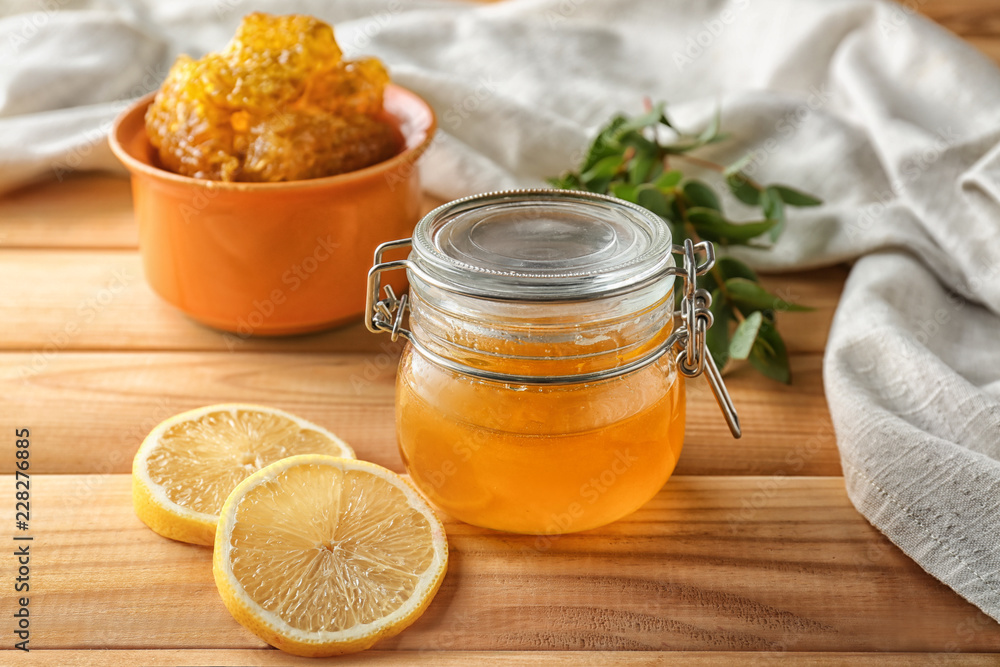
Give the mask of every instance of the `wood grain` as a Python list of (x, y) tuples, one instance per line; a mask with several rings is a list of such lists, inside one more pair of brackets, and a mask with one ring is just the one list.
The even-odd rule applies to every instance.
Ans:
[[(351, 354), (101, 353), (62, 353), (49, 359), (26, 353), (0, 353), (0, 395), (6, 396), (6, 410), (0, 412), (0, 433), (27, 426), (32, 429), (36, 444), (34, 470), (47, 473), (102, 473), (130, 471), (133, 454), (145, 435), (161, 420), (188, 409), (221, 402), (260, 403), (286, 409), (333, 430), (352, 444), (359, 456), (400, 472), (394, 427), (394, 387), (396, 350), (390, 347), (379, 355)], [(745, 434), (741, 441), (732, 440), (706, 382), (700, 378), (688, 382), (688, 427), (678, 474), (742, 474), (840, 475), (840, 464), (821, 383), (821, 358), (818, 354), (793, 357), (794, 384), (789, 387), (763, 379), (748, 367), (734, 371), (727, 382), (742, 415)], [(0, 458), (0, 472), (13, 472), (13, 455)]]
[(302, 667), (327, 665), (341, 667), (365, 666), (369, 667), (427, 665), (446, 667), (475, 665), (486, 667), (533, 664), (548, 667), (603, 667), (607, 665), (621, 665), (629, 667), (652, 667), (667, 664), (685, 667), (768, 667), (776, 664), (809, 667), (841, 667), (847, 664), (863, 667), (911, 667), (962, 665), (968, 667), (994, 667), (998, 656), (989, 654), (947, 653), (918, 654), (910, 653), (840, 653), (712, 652), (648, 651), (625, 653), (601, 651), (446, 651), (385, 651), (371, 650), (361, 654), (325, 659), (301, 658), (284, 654), (272, 649), (208, 650), (136, 650), (92, 649), (88, 650), (37, 650), (28, 655), (16, 655), (16, 663), (36, 667), (136, 667), (161, 667), (179, 665), (190, 667)]
[[(310, 351), (378, 351), (388, 337), (370, 334), (358, 323), (320, 334), (278, 338), (243, 338), (201, 326), (155, 295), (144, 280), (139, 255), (134, 251), (20, 250), (0, 250), (0, 324), (0, 349), (51, 353), (69, 350), (117, 350)], [(846, 270), (836, 269), (766, 277), (765, 284), (817, 309), (807, 313), (779, 313), (779, 324), (790, 352), (822, 352)]]
[(138, 235), (133, 213), (129, 182), (126, 177), (117, 177), (101, 174), (72, 174), (62, 182), (50, 181), (24, 188), (0, 198), (0, 248), (135, 248), (138, 244)]
[(378, 351), (384, 340), (368, 333), (360, 322), (327, 333), (283, 338), (246, 338), (221, 332), (199, 325), (156, 296), (145, 282), (138, 255), (135, 251), (0, 250), (0, 317), (0, 349), (28, 350), (35, 354), (50, 356), (68, 350), (143, 350), (172, 349), (225, 351)]
[[(365, 654), (327, 661), (299, 659), (268, 649), (236, 625), (221, 606), (211, 580), (208, 550), (159, 539), (136, 520), (130, 506), (127, 468), (140, 438), (159, 420), (185, 408), (226, 400), (258, 401), (285, 407), (333, 428), (369, 457), (398, 469), (391, 423), (393, 349), (358, 324), (317, 336), (233, 342), (188, 320), (150, 292), (140, 274), (128, 182), (108, 175), (73, 175), (64, 182), (38, 185), (0, 198), (0, 392), (0, 430), (29, 425), (35, 436), (32, 471), (69, 473), (33, 476), (32, 646), (51, 650), (0, 651), (0, 664), (56, 666), (369, 664), (374, 665), (662, 665), (1000, 665), (1000, 626), (923, 572), (851, 509), (838, 476), (840, 467), (821, 388), (821, 355), (846, 268), (764, 278), (768, 285), (819, 309), (812, 313), (779, 315), (793, 354), (794, 385), (788, 388), (764, 381), (745, 368), (733, 367), (727, 377), (748, 433), (738, 444), (730, 440), (707, 393), (697, 381), (690, 386), (688, 438), (677, 474), (651, 503), (628, 519), (590, 533), (554, 539), (511, 536), (448, 522), (453, 562), (444, 587), (426, 615), (406, 633)], [(995, 0), (917, 0), (904, 3), (944, 25), (1000, 64), (1000, 8)], [(10, 443), (4, 443), (0, 469), (9, 470)], [(127, 284), (109, 295), (117, 269)], [(12, 592), (4, 586), (0, 605), (10, 610)]]
[(917, 0), (916, 2), (902, 3), (905, 7), (918, 9), (921, 13), (962, 37), (967, 39), (974, 36), (984, 38), (993, 42), (1000, 42), (1000, 13), (996, 0)]
[[(378, 645), (381, 650), (454, 650), (905, 651), (995, 651), (1000, 649), (1000, 626), (922, 571), (858, 515), (846, 499), (840, 478), (678, 477), (644, 508), (622, 521), (594, 531), (559, 537), (510, 536), (446, 520), (451, 550), (450, 571), (433, 605), (409, 630)], [(220, 602), (211, 575), (211, 549), (169, 541), (152, 533), (133, 516), (128, 475), (33, 475), (32, 480), (32, 629), (37, 649), (260, 648), (262, 644), (236, 624)], [(4, 588), (2, 605), (10, 609), (12, 592)], [(0, 480), (9, 489), (10, 475)]]
[[(122, 249), (136, 249), (138, 245), (138, 229), (133, 213), (129, 180), (126, 176), (84, 172), (70, 174), (62, 181), (44, 181), (0, 196), (0, 245), (9, 248)], [(422, 214), (441, 204), (442, 200), (426, 195), (423, 203)]]

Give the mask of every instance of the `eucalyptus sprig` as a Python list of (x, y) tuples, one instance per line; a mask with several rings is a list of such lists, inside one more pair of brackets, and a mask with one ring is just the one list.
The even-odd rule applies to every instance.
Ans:
[[(676, 243), (688, 239), (714, 242), (718, 251), (737, 245), (767, 249), (778, 239), (785, 225), (785, 206), (804, 207), (822, 204), (818, 198), (782, 184), (761, 185), (742, 171), (750, 161), (749, 155), (727, 166), (715, 163), (690, 154), (694, 150), (723, 140), (719, 114), (701, 133), (689, 134), (676, 128), (666, 114), (664, 102), (635, 117), (617, 115), (598, 133), (577, 171), (568, 172), (549, 181), (555, 187), (609, 194), (640, 205), (662, 217), (669, 224)], [(791, 379), (787, 349), (776, 327), (776, 311), (803, 311), (811, 308), (788, 302), (764, 289), (754, 271), (741, 261), (719, 252), (716, 266), (702, 278), (702, 286), (711, 292), (714, 323), (707, 336), (707, 345), (717, 365), (722, 368), (731, 360), (747, 360), (765, 376), (787, 384)], [(737, 223), (725, 217), (719, 197), (709, 184), (687, 176), (675, 166), (678, 161), (720, 173), (732, 194), (743, 203), (760, 209), (761, 219)]]

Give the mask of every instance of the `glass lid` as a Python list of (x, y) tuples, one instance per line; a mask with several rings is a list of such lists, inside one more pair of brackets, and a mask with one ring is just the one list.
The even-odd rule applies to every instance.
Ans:
[(454, 201), (431, 212), (418, 223), (414, 233), (412, 261), (416, 262), (420, 277), (448, 290), (470, 295), (507, 300), (574, 300), (595, 298), (628, 290), (664, 276), (673, 265), (671, 236), (667, 224), (654, 214), (629, 202), (593, 193), (541, 189), (488, 193)]

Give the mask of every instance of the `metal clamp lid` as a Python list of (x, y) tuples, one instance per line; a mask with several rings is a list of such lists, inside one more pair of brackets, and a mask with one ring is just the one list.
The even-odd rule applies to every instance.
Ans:
[[(683, 255), (683, 270), (667, 266), (665, 271), (680, 275), (683, 280), (683, 293), (679, 310), (673, 314), (680, 324), (662, 344), (641, 358), (615, 368), (573, 375), (555, 376), (528, 376), (504, 374), (467, 366), (441, 356), (430, 350), (402, 326), (407, 308), (408, 295), (396, 296), (390, 286), (384, 286), (385, 298), (380, 300), (382, 272), (405, 268), (425, 278), (418, 264), (408, 259), (383, 262), (382, 258), (387, 251), (410, 247), (411, 239), (403, 239), (382, 244), (376, 249), (373, 266), (368, 273), (365, 325), (372, 333), (389, 333), (394, 342), (401, 335), (421, 354), (447, 369), (479, 379), (510, 384), (539, 385), (585, 383), (613, 378), (642, 368), (657, 361), (670, 352), (674, 352), (678, 369), (685, 377), (692, 378), (705, 373), (716, 400), (734, 438), (740, 438), (742, 433), (738, 415), (718, 368), (706, 347), (706, 333), (714, 321), (710, 310), (711, 296), (706, 290), (697, 288), (697, 277), (708, 272), (715, 264), (714, 246), (708, 242), (694, 243), (688, 239), (683, 246), (673, 245), (672, 253)], [(697, 254), (705, 255), (705, 262), (698, 264)]]

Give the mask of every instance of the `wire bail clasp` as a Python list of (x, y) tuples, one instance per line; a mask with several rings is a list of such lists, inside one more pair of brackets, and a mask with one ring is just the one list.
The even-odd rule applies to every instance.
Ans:
[[(374, 333), (389, 332), (394, 343), (401, 334), (406, 340), (411, 340), (411, 332), (401, 326), (407, 309), (408, 295), (404, 294), (397, 298), (390, 285), (381, 286), (381, 274), (386, 271), (409, 268), (410, 263), (408, 259), (384, 262), (382, 260), (384, 253), (390, 250), (411, 247), (412, 239), (402, 239), (381, 244), (376, 248), (373, 267), (369, 270), (368, 275), (365, 323), (368, 330)], [(384, 299), (379, 300), (379, 295), (383, 288), (386, 295)]]
[[(714, 245), (709, 242), (693, 243), (690, 239), (686, 239), (683, 246), (674, 246), (673, 253), (683, 254), (683, 293), (678, 314), (681, 320), (679, 348), (676, 359), (678, 368), (685, 377), (693, 378), (705, 372), (712, 391), (734, 438), (740, 438), (742, 433), (738, 415), (720, 372), (707, 348), (706, 340), (707, 330), (713, 325), (713, 317), (710, 308), (712, 299), (708, 291), (697, 287), (697, 277), (708, 272), (715, 264)], [(698, 253), (705, 254), (705, 263), (698, 264)]]
[[(411, 238), (381, 244), (376, 250), (373, 265), (368, 274), (365, 325), (372, 333), (390, 333), (394, 342), (401, 336), (423, 354), (449, 369), (478, 378), (500, 382), (539, 385), (602, 380), (639, 369), (674, 351), (679, 372), (690, 379), (704, 373), (734, 437), (741, 438), (741, 429), (737, 412), (719, 371), (707, 348), (706, 337), (708, 328), (712, 326), (711, 295), (707, 290), (698, 288), (697, 277), (708, 272), (715, 264), (714, 246), (708, 242), (694, 243), (687, 239), (683, 246), (673, 245), (672, 252), (683, 255), (683, 267), (668, 269), (683, 278), (683, 293), (679, 310), (674, 314), (681, 322), (664, 344), (646, 356), (621, 367), (568, 376), (511, 376), (484, 369), (477, 369), (443, 358), (429, 350), (412, 336), (412, 332), (402, 326), (408, 305), (408, 294), (397, 297), (389, 285), (381, 286), (382, 272), (400, 269), (410, 269), (419, 273), (419, 266), (408, 259), (383, 262), (383, 255), (390, 250), (412, 247)], [(704, 263), (698, 264), (698, 254), (705, 255)], [(384, 290), (385, 298), (379, 298)]]

